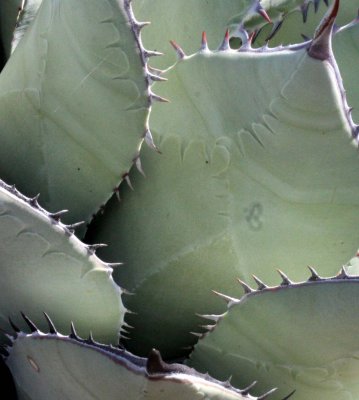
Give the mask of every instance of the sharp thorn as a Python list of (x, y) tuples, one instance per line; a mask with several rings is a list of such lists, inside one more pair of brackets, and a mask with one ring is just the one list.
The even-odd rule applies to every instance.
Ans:
[(74, 324), (75, 323), (71, 322), (70, 327), (71, 332), (69, 336), (69, 337), (78, 341), (81, 341), (81, 339), (77, 334), (75, 329)]
[(151, 148), (160, 153), (159, 149), (158, 149), (153, 140), (152, 134), (151, 134), (150, 130), (147, 130), (144, 136), (144, 139), (147, 145)]
[(54, 213), (48, 213), (48, 216), (58, 221), (59, 221), (62, 216), (69, 211), (65, 209)]
[(88, 338), (86, 341), (87, 343), (91, 344), (95, 344), (95, 342), (93, 338), (92, 332), (90, 331)]
[(308, 280), (309, 281), (315, 281), (323, 279), (318, 275), (318, 274), (314, 268), (310, 266), (308, 266), (309, 271), (310, 269), (311, 275)]
[(282, 281), (280, 285), (283, 286), (287, 286), (291, 284), (292, 284), (292, 283), (285, 273), (283, 272), (279, 269), (277, 269), (278, 274), (279, 274), (282, 279)]
[(201, 44), (200, 51), (208, 51), (208, 47), (207, 36), (205, 31), (203, 31), (202, 34)]
[(54, 324), (46, 312), (43, 312), (43, 313), (48, 324), (50, 334), (56, 334), (58, 333), (56, 329)]
[(263, 7), (259, 4), (258, 5), (256, 9), (256, 12), (265, 19), (268, 23), (272, 23), (272, 21), (267, 13)]
[(95, 253), (99, 248), (103, 248), (108, 246), (107, 244), (101, 243), (97, 243), (99, 244), (95, 244), (87, 245), (87, 249), (91, 252)]
[(37, 194), (37, 195), (30, 199), (29, 198), (29, 202), (32, 203), (30, 204), (36, 207), (38, 207), (39, 203), (38, 202), (39, 196), (40, 198), (40, 193)]
[(245, 388), (240, 390), (240, 393), (244, 395), (250, 394), (249, 393), (253, 387), (257, 384), (257, 381), (253, 381), (252, 383)]
[(170, 43), (176, 52), (178, 59), (180, 59), (180, 60), (186, 57), (186, 55), (182, 48), (178, 45), (175, 41), (171, 40)]
[(154, 51), (145, 50), (144, 52), (144, 56), (147, 58), (159, 56), (162, 56), (163, 54), (162, 52)]
[(273, 393), (278, 389), (276, 388), (274, 388), (264, 394), (256, 398), (258, 399), (255, 400), (262, 400), (266, 399)]
[(247, 294), (252, 293), (253, 291), (253, 289), (243, 281), (238, 278), (237, 279), (237, 280), (242, 287), (246, 295)]
[(252, 276), (258, 287), (257, 289), (260, 291), (261, 290), (268, 288), (268, 286), (263, 283), (256, 275), (252, 275)]
[(230, 49), (229, 38), (229, 30), (227, 29), (225, 33), (225, 35), (223, 41), (220, 46), (219, 45), (218, 51), (225, 51)]
[(165, 103), (169, 103), (169, 100), (161, 96), (157, 95), (153, 93), (151, 93), (150, 96), (151, 105), (154, 101)]
[(140, 156), (137, 156), (134, 161), (135, 165), (137, 169), (140, 173), (141, 174), (145, 177), (146, 177), (146, 176), (143, 170), (141, 161)]
[(120, 267), (124, 265), (122, 264), (124, 263), (118, 262), (114, 263), (106, 263), (107, 266), (113, 269), (114, 268)]
[(292, 398), (292, 396), (296, 391), (297, 390), (293, 390), (292, 392), (287, 395), (287, 396), (282, 399), (283, 400), (288, 400), (291, 396)]
[(302, 15), (303, 19), (303, 23), (306, 23), (307, 21), (309, 5), (309, 3), (303, 3), (300, 7), (300, 8)]
[(222, 299), (228, 304), (234, 303), (239, 301), (238, 300), (238, 299), (228, 296), (214, 290), (211, 291)]
[(160, 75), (149, 73), (151, 72), (147, 72), (147, 74), (148, 78), (152, 81), (150, 82), (163, 82), (169, 80), (166, 78), (160, 76)]
[(74, 231), (77, 227), (82, 226), (85, 222), (86, 221), (82, 221), (72, 224), (66, 225), (66, 228), (71, 231)]
[(215, 322), (219, 322), (217, 321), (224, 315), (207, 314), (196, 314), (198, 317), (210, 320)]
[(127, 173), (123, 175), (122, 178), (123, 179), (124, 179), (131, 190), (134, 191), (134, 188), (131, 181), (128, 173)]
[(267, 41), (271, 40), (280, 29), (283, 23), (283, 20), (281, 20), (274, 23), (272, 29), (270, 33), (266, 38), (265, 41)]
[(11, 326), (13, 330), (17, 333), (21, 332), (20, 331), (20, 330), (17, 325), (13, 322), (11, 318), (9, 317), (8, 319)]
[(349, 278), (349, 277), (346, 271), (344, 265), (340, 270), (335, 277), (335, 278), (340, 279), (344, 279)]
[(190, 334), (201, 339), (205, 336), (204, 335), (203, 333), (191, 332), (190, 333)]
[(24, 320), (28, 326), (32, 334), (33, 333), (37, 332), (39, 331), (35, 324), (22, 312), (21, 313), (21, 314)]

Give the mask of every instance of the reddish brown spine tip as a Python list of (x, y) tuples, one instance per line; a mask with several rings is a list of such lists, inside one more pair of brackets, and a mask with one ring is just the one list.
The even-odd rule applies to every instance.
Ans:
[(177, 56), (181, 59), (185, 57), (185, 54), (183, 50), (174, 40), (170, 40), (170, 43), (175, 50), (177, 54)]
[(205, 31), (203, 31), (202, 34), (202, 45), (207, 44), (207, 36)]
[(258, 14), (260, 14), (268, 23), (272, 23), (272, 20), (271, 19), (265, 10), (261, 7), (260, 6), (257, 10)]

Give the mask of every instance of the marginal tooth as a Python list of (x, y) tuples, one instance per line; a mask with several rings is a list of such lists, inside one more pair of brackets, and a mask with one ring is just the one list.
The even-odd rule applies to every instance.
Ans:
[(313, 281), (322, 280), (322, 279), (318, 274), (314, 268), (310, 266), (308, 266), (309, 271), (310, 269), (311, 275), (308, 280), (309, 281)]
[(253, 381), (252, 383), (245, 388), (240, 390), (240, 393), (244, 395), (247, 395), (251, 390), (257, 383), (257, 381)]
[(254, 279), (258, 286), (258, 290), (261, 290), (266, 289), (269, 287), (263, 283), (256, 275), (252, 275), (253, 279)]
[(200, 325), (201, 328), (203, 328), (209, 332), (211, 332), (215, 329), (216, 325)]
[(220, 315), (210, 314), (196, 314), (198, 317), (210, 320), (216, 322), (218, 322), (224, 314)]
[(238, 299), (228, 296), (214, 290), (211, 291), (222, 299), (228, 304), (235, 303), (239, 301)]
[(147, 75), (151, 82), (163, 82), (169, 80), (166, 78), (160, 76), (160, 75), (149, 73), (151, 72), (147, 72)]
[(71, 322), (70, 327), (71, 332), (69, 336), (69, 337), (78, 341), (81, 341), (81, 338), (77, 335), (73, 322)]
[(233, 376), (231, 374), (227, 380), (223, 382), (224, 386), (228, 388), (232, 388), (231, 381)]
[(163, 54), (162, 52), (146, 50), (144, 50), (144, 56), (147, 58), (159, 56), (162, 56)]
[(340, 270), (335, 277), (335, 278), (340, 279), (345, 279), (349, 278), (349, 277), (346, 271), (344, 265)]
[(314, 34), (314, 37), (312, 41), (308, 50), (308, 54), (313, 58), (320, 60), (326, 60), (330, 58), (332, 54), (331, 44), (332, 32), (335, 20), (339, 10), (339, 0), (334, 0), (332, 7), (328, 11), (320, 23)]
[(181, 60), (186, 57), (186, 55), (182, 48), (178, 45), (175, 41), (171, 40), (170, 43), (176, 52), (178, 59)]
[(141, 161), (140, 156), (137, 156), (134, 160), (135, 165), (138, 171), (145, 177), (146, 177), (146, 176), (143, 170)]
[(58, 221), (59, 221), (62, 216), (68, 212), (69, 211), (65, 209), (54, 213), (48, 213), (48, 216)]
[(33, 333), (37, 332), (39, 331), (35, 324), (22, 312), (21, 313), (21, 314), (24, 320), (28, 326), (32, 334)]
[(87, 249), (91, 252), (95, 253), (99, 248), (107, 247), (109, 245), (102, 243), (97, 243), (99, 244), (95, 244), (87, 245)]
[(230, 49), (229, 38), (229, 30), (227, 29), (222, 43), (221, 44), (218, 49), (218, 51), (225, 51)]
[(286, 274), (279, 269), (277, 269), (277, 273), (278, 272), (282, 279), (282, 281), (280, 285), (283, 286), (287, 286), (293, 283), (287, 276)]
[(137, 34), (138, 35), (143, 28), (151, 24), (149, 23), (151, 22), (145, 21), (147, 22), (135, 22), (137, 23), (133, 24), (133, 28)]
[(123, 266), (123, 263), (119, 262), (115, 262), (117, 263), (106, 263), (106, 267), (107, 265), (108, 267), (113, 269), (119, 267)]
[(86, 341), (87, 343), (91, 344), (95, 344), (95, 342), (93, 338), (92, 332), (90, 331), (88, 338)]
[(39, 205), (38, 200), (40, 196), (40, 193), (37, 194), (37, 195), (32, 198), (29, 199), (30, 204), (33, 206), (38, 207)]
[(46, 312), (43, 312), (43, 313), (48, 324), (50, 334), (56, 334), (58, 333), (54, 324)]
[(242, 287), (246, 295), (247, 294), (252, 293), (254, 290), (248, 285), (243, 281), (238, 278), (237, 279), (237, 280)]
[(203, 333), (191, 332), (190, 333), (190, 334), (201, 339), (205, 336), (204, 335)]
[(301, 13), (302, 11), (303, 23), (304, 23), (308, 22), (307, 21), (309, 5), (309, 3), (303, 3), (300, 7)]
[(164, 73), (164, 71), (160, 69), (155, 68), (148, 65), (147, 66), (147, 70), (151, 73), (156, 75), (160, 75)]
[(271, 40), (280, 29), (282, 25), (284, 20), (283, 19), (278, 21), (277, 21), (273, 23), (273, 25), (272, 29), (270, 33), (266, 38), (265, 41), (267, 41)]
[(11, 319), (10, 316), (8, 319), (11, 326), (13, 330), (17, 333), (21, 332), (20, 331), (20, 330), (17, 326)]
[(86, 221), (81, 221), (73, 224), (65, 225), (68, 230), (73, 231), (78, 227), (83, 225), (85, 222)]
[(154, 142), (151, 131), (148, 129), (145, 134), (144, 137), (144, 139), (147, 145), (151, 148), (160, 153), (159, 149), (157, 147)]
[(254, 31), (254, 35), (253, 35), (251, 43), (252, 45), (254, 44), (256, 40), (259, 36), (263, 29), (263, 27), (260, 28)]
[(259, 4), (258, 5), (256, 8), (256, 12), (265, 19), (268, 23), (272, 23), (272, 21), (267, 13), (263, 7)]
[(258, 397), (257, 396), (257, 400), (262, 400), (266, 399), (273, 393), (278, 389), (276, 388), (274, 388), (264, 394)]
[(287, 396), (282, 399), (283, 400), (288, 400), (291, 396), (292, 398), (292, 395), (297, 391), (295, 390), (294, 390), (287, 395)]
[(122, 175), (122, 179), (126, 181), (127, 184), (132, 191), (134, 191), (134, 188), (131, 181), (128, 173), (126, 173)]
[(151, 92), (150, 92), (149, 96), (151, 104), (153, 104), (154, 101), (166, 103), (170, 102), (169, 101), (169, 100), (161, 96), (155, 94)]
[(129, 329), (133, 329), (135, 328), (124, 321), (122, 324), (122, 326), (123, 326)]
[(202, 32), (202, 37), (200, 51), (206, 51), (210, 50), (208, 48), (207, 36), (205, 31)]

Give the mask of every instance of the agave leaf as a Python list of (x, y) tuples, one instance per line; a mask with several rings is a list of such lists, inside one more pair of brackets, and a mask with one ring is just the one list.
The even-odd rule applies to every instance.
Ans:
[(201, 340), (197, 344), (191, 356), (190, 365), (201, 370), (205, 370), (219, 379), (229, 373), (233, 373), (232, 382), (236, 385), (244, 385), (255, 376), (258, 381), (254, 393), (274, 384), (278, 387), (278, 392), (273, 396), (279, 400), (283, 394), (295, 389), (295, 398), (299, 400), (311, 399), (326, 400), (341, 400), (358, 397), (359, 387), (357, 380), (359, 369), (357, 337), (359, 333), (358, 327), (359, 303), (359, 277), (347, 277), (343, 269), (336, 277), (327, 279), (319, 278), (314, 271), (308, 281), (301, 283), (289, 283), (285, 276), (282, 285), (267, 288), (258, 281), (259, 289), (240, 298), (230, 301), (227, 313), (220, 316), (216, 327)]
[[(147, 158), (143, 155), (147, 179), (132, 175), (135, 191), (122, 192), (123, 206), (107, 210), (93, 233), (93, 240), (110, 244), (102, 254), (109, 260), (122, 260), (127, 265), (123, 272), (119, 271), (120, 281), (130, 274), (125, 286), (139, 295), (128, 300), (130, 309), (138, 313), (138, 317), (131, 317), (131, 325), (140, 324), (142, 338), (135, 336), (140, 341), (155, 340), (140, 345), (148, 349), (156, 345), (167, 356), (180, 349), (175, 347), (177, 338), (167, 335), (165, 325), (170, 329), (188, 330), (187, 321), (206, 306), (205, 295), (211, 303), (211, 289), (220, 290), (234, 296), (233, 283), (236, 276), (247, 281), (254, 272), (270, 284), (277, 282), (275, 268), (284, 268), (296, 280), (304, 279), (303, 267), (312, 264), (329, 276), (356, 253), (359, 237), (358, 227), (359, 220), (358, 153), (355, 139), (356, 127), (347, 114), (347, 107), (339, 79), (339, 74), (333, 58), (317, 59), (331, 50), (328, 43), (320, 49), (320, 44), (329, 38), (327, 30), (313, 42), (288, 48), (255, 50), (244, 46), (240, 51), (222, 50), (214, 52), (203, 50), (178, 62), (167, 74), (169, 80), (159, 88), (161, 94), (172, 101), (164, 107), (154, 107), (150, 119), (151, 128), (163, 154)], [(212, 154), (219, 146), (226, 160), (219, 169), (212, 171), (201, 148), (193, 149), (192, 142), (204, 140), (207, 154)], [(177, 136), (182, 142), (171, 150), (165, 139), (169, 136)], [(181, 301), (165, 302), (170, 293)], [(188, 150), (191, 162), (180, 156)], [(212, 303), (206, 309), (211, 312)]]
[[(0, 154), (2, 177), (9, 182), (14, 183), (25, 193), (31, 196), (41, 191), (43, 205), (48, 209), (67, 208), (71, 210), (67, 220), (89, 220), (91, 216), (111, 195), (138, 155), (140, 145), (147, 128), (147, 118), (151, 101), (144, 49), (140, 46), (139, 25), (135, 21), (128, 1), (104, 0), (78, 1), (75, 6), (71, 0), (56, 1), (44, 0), (34, 21), (4, 69), (0, 77), (0, 135), (2, 143)], [(15, 158), (23, 161), (14, 163)]]
[(76, 323), (81, 334), (92, 330), (96, 338), (106, 342), (117, 343), (120, 328), (122, 324), (125, 310), (121, 300), (121, 290), (114, 282), (111, 275), (112, 269), (97, 258), (92, 247), (86, 246), (74, 236), (70, 226), (63, 225), (59, 219), (59, 214), (49, 214), (39, 207), (36, 199), (29, 199), (23, 196), (15, 189), (0, 182), (0, 250), (1, 256), (0, 269), (1, 273), (0, 292), (0, 327), (5, 330), (8, 326), (8, 316), (15, 322), (21, 311), (30, 314), (36, 323), (44, 321), (42, 312), (49, 312), (60, 329), (64, 329), (70, 319)]
[(200, 399), (247, 400), (255, 400), (260, 398), (248, 395), (246, 391), (242, 391), (234, 388), (227, 382), (220, 382), (212, 379), (207, 375), (199, 374), (194, 370), (179, 364), (170, 365), (163, 362), (160, 355), (156, 350), (152, 350), (148, 359), (136, 357), (124, 350), (99, 344), (91, 339), (83, 340), (72, 329), (72, 333), (69, 337), (58, 334), (45, 334), (39, 331), (30, 334), (18, 333), (8, 349), (9, 355), (5, 360), (13, 374), (18, 389), (19, 399), (34, 400), (61, 399), (68, 398), (84, 400), (98, 398), (105, 400), (119, 398), (128, 400), (137, 399), (150, 399), (157, 400), (173, 398), (181, 400)]

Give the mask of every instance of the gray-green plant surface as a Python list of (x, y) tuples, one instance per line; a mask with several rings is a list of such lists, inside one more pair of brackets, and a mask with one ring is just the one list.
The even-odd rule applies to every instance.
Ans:
[(358, 124), (359, 93), (355, 63), (359, 56), (358, 2), (282, 0), (215, 1), (189, 0), (170, 5), (164, 0), (7, 0), (0, 3), (1, 41), (5, 66), (0, 75), (0, 272), (0, 325), (3, 358), (15, 384), (18, 399), (199, 399), (348, 400), (358, 398), (358, 337), (359, 261), (357, 250), (359, 241)]

